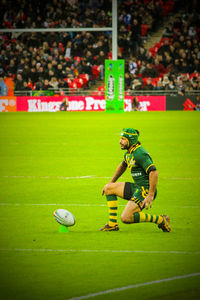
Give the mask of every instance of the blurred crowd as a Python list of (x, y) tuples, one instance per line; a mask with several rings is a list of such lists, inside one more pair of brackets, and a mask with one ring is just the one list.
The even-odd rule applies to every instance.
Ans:
[(147, 50), (142, 46), (138, 48), (136, 55), (131, 57), (127, 64), (125, 77), (126, 83), (126, 89), (135, 90), (178, 90), (179, 95), (184, 95), (185, 91), (189, 91), (200, 90), (200, 14), (194, 10), (175, 18), (173, 22), (169, 23), (164, 30), (160, 41), (151, 48)]
[[(193, 10), (183, 16), (177, 18), (165, 28), (161, 41), (148, 51), (144, 48), (143, 38), (156, 30), (167, 16), (172, 12), (181, 1), (165, 0), (152, 1), (148, 0), (118, 1), (118, 57), (126, 60), (125, 84), (127, 90), (179, 89), (181, 94), (187, 89), (200, 89), (199, 72), (200, 47), (199, 42), (200, 15)], [(36, 32), (0, 33), (0, 82), (7, 78), (13, 79), (15, 91), (22, 91), (75, 88), (83, 87), (88, 88), (98, 80), (104, 79), (104, 61), (111, 58), (112, 32), (85, 32)], [(14, 7), (11, 1), (1, 0), (0, 23), (0, 28), (55, 28), (108, 27), (112, 26), (112, 0), (98, 0), (82, 1), (72, 0), (34, 1), (16, 0)], [(1, 88), (2, 83), (0, 87), (0, 93), (6, 93), (6, 89)]]
[(107, 27), (111, 26), (112, 21), (111, 16), (112, 4), (112, 0), (103, 1), (101, 0), (80, 0), (82, 1), (74, 0), (42, 0), (44, 1), (36, 0), (16, 0), (14, 6), (12, 0), (1, 0), (0, 23), (0, 28), (55, 28), (78, 27), (85, 27), (102, 26)]

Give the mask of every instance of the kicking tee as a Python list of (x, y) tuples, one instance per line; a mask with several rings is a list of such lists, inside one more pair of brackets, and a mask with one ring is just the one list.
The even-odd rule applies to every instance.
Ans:
[(152, 159), (147, 151), (139, 144), (139, 143), (132, 147), (125, 153), (123, 162), (121, 163), (126, 167), (128, 167), (131, 173), (132, 177), (134, 181), (138, 186), (142, 186), (149, 187), (149, 173), (154, 170), (156, 170), (156, 168), (154, 164)]

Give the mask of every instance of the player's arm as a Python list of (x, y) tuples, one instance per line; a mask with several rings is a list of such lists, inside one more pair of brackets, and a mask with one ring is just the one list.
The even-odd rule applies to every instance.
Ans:
[(115, 172), (113, 176), (110, 181), (110, 183), (116, 182), (119, 177), (126, 171), (127, 166), (125, 162), (123, 161), (124, 162), (120, 163)]
[(155, 170), (150, 171), (149, 176), (149, 192), (147, 196), (144, 200), (142, 204), (142, 208), (144, 206), (147, 210), (150, 207), (152, 207), (152, 203), (154, 199), (154, 197), (156, 190), (158, 179), (158, 172), (155, 168)]

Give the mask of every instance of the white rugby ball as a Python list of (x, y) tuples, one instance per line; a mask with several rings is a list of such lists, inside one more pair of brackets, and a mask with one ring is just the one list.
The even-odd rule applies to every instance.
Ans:
[(67, 227), (72, 226), (75, 224), (75, 219), (72, 213), (64, 209), (58, 209), (54, 211), (54, 217), (55, 219), (59, 224), (67, 226)]

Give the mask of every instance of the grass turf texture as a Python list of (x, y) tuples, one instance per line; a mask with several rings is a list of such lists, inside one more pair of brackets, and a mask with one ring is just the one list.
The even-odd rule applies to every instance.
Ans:
[[(1, 143), (0, 188), (0, 222), (1, 226), (0, 239), (0, 281), (1, 299), (21, 300), (25, 299), (62, 300), (116, 288), (194, 273), (200, 271), (199, 204), (200, 177), (199, 172), (200, 134), (200, 114), (196, 112), (134, 112), (122, 114), (88, 113), (59, 113), (16, 113), (0, 114), (0, 139)], [(165, 213), (171, 216), (172, 233), (163, 233), (155, 224), (147, 223), (128, 225), (120, 224), (120, 232), (100, 232), (99, 229), (108, 221), (108, 215), (105, 197), (101, 197), (101, 191), (121, 161), (124, 153), (119, 146), (119, 135), (122, 127), (134, 127), (141, 131), (140, 140), (143, 146), (150, 152), (159, 171), (158, 195), (150, 213)], [(103, 295), (93, 298), (104, 299), (199, 299), (199, 276), (154, 284)], [(53, 218), (53, 211), (58, 208), (64, 208), (75, 214), (76, 226), (69, 228), (69, 233), (59, 233), (59, 226)], [(119, 198), (119, 216), (127, 202)], [(131, 174), (127, 171), (122, 177), (123, 181), (131, 181)]]

